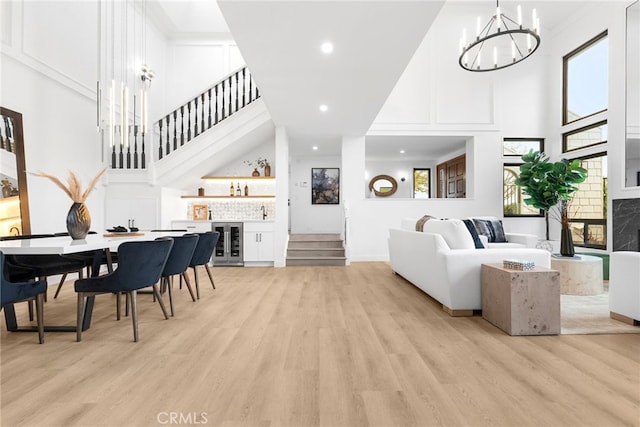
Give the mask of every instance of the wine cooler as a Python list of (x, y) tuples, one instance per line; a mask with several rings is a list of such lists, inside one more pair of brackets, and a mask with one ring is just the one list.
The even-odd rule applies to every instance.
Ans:
[(214, 222), (212, 226), (213, 231), (219, 232), (220, 236), (214, 251), (213, 261), (214, 265), (240, 266), (244, 266), (243, 257), (243, 223), (239, 222), (230, 222), (224, 223)]

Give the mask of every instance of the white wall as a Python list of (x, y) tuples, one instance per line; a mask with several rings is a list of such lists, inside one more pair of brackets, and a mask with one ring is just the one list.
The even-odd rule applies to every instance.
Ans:
[[(28, 172), (44, 171), (58, 176), (65, 181), (69, 170), (73, 170), (85, 186), (103, 167), (96, 128), (96, 112), (95, 93), (97, 70), (97, 31), (98, 4), (94, 1), (78, 2), (43, 2), (16, 1), (1, 2), (3, 34), (0, 62), (0, 104), (23, 114), (26, 166)], [(32, 233), (64, 231), (66, 215), (72, 201), (48, 179), (27, 175)], [(86, 202), (92, 217), (92, 229), (103, 230), (103, 201), (104, 187), (100, 183)]]
[(233, 41), (225, 40), (178, 40), (169, 42), (167, 53), (167, 81), (180, 83), (166, 86), (165, 112), (174, 109), (192, 99), (233, 71), (243, 67), (245, 63), (237, 47)]
[[(341, 160), (339, 156), (327, 156), (325, 157), (293, 157), (290, 161), (290, 177), (289, 192), (291, 215), (290, 221), (291, 233), (341, 233), (343, 229), (342, 215), (343, 203), (343, 193), (340, 205), (311, 205), (311, 168), (340, 168)], [(346, 178), (341, 169), (341, 193), (344, 187)]]

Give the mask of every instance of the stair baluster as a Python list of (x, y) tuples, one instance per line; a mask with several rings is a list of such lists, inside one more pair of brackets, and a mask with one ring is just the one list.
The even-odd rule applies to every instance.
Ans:
[(184, 106), (182, 106), (180, 107), (181, 115), (181, 124), (180, 145), (183, 146), (185, 141), (184, 130)]
[(163, 121), (161, 120), (158, 122), (159, 126), (159, 140), (158, 147), (159, 155), (159, 159), (162, 159), (163, 157), (163, 143), (162, 139), (163, 129)]
[(177, 141), (177, 110), (174, 110), (173, 115), (173, 127), (174, 133), (173, 131), (174, 136), (173, 141), (173, 148), (174, 152), (178, 148)]
[(167, 156), (171, 151), (170, 140), (170, 115), (167, 115), (166, 118), (166, 152)]

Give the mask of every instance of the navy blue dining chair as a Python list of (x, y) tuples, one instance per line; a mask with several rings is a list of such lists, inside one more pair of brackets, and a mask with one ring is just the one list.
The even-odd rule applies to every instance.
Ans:
[(85, 298), (91, 296), (114, 293), (116, 294), (125, 293), (130, 301), (133, 326), (134, 341), (138, 342), (138, 324), (136, 302), (136, 296), (137, 290), (152, 286), (154, 294), (162, 309), (165, 319), (169, 317), (158, 289), (157, 283), (160, 279), (173, 244), (173, 239), (168, 237), (150, 241), (142, 241), (124, 242), (118, 246), (118, 261), (117, 268), (111, 273), (100, 276), (77, 280), (75, 284), (75, 290), (77, 294), (77, 341), (81, 341), (82, 324), (85, 308)]
[(198, 299), (200, 298), (199, 287), (197, 272), (197, 266), (204, 266), (214, 290), (215, 290), (215, 286), (211, 270), (208, 264), (212, 256), (220, 235), (220, 232), (206, 232), (204, 233), (197, 233), (199, 237), (198, 243), (196, 247), (189, 265), (193, 269), (196, 288), (196, 294)]
[(44, 330), (43, 313), (44, 297), (47, 287), (46, 280), (18, 282), (11, 282), (6, 278), (5, 271), (5, 255), (0, 250), (0, 309), (4, 309), (6, 305), (12, 304), (25, 301), (31, 301), (35, 300), (36, 309), (37, 327), (40, 344), (44, 343)]
[(184, 279), (192, 299), (195, 303), (196, 299), (187, 274), (186, 273), (199, 239), (198, 234), (187, 234), (177, 237), (173, 237), (174, 243), (163, 271), (161, 279), (161, 292), (168, 290), (170, 306), (171, 316), (174, 316), (173, 285), (173, 276), (178, 275)]

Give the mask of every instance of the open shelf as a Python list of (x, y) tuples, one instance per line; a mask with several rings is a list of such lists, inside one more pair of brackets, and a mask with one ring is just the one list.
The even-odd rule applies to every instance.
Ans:
[(207, 180), (219, 180), (228, 181), (249, 180), (274, 180), (276, 176), (204, 176), (200, 179)]
[(266, 195), (244, 196), (221, 196), (211, 195), (207, 196), (207, 195), (203, 196), (191, 195), (184, 195), (180, 198), (187, 199), (258, 199), (271, 198), (275, 198), (275, 195)]

